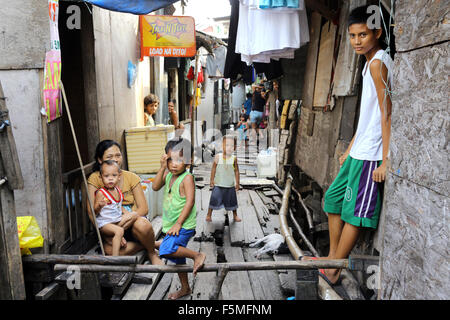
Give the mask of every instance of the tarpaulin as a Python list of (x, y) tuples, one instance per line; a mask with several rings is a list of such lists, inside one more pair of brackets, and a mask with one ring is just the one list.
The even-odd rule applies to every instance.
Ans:
[(108, 10), (135, 14), (138, 15), (145, 15), (156, 10), (163, 8), (169, 5), (179, 1), (180, 0), (84, 0), (84, 1)]

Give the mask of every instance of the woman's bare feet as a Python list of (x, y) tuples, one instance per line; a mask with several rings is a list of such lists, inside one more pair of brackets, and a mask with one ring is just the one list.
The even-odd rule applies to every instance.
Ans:
[(168, 299), (171, 300), (176, 300), (184, 296), (191, 294), (191, 292), (190, 288), (184, 288), (182, 287), (181, 289), (173, 293), (171, 293), (168, 295)]
[(206, 256), (204, 253), (200, 252), (199, 252), (194, 259), (193, 274), (195, 277), (197, 272), (204, 264), (204, 262), (206, 258)]

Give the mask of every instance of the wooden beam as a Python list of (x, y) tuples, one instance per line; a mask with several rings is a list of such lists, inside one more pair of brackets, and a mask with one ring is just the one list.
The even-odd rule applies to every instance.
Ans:
[(58, 292), (62, 287), (59, 283), (55, 282), (53, 282), (50, 284), (35, 295), (35, 300), (48, 300), (58, 293)]
[[(0, 130), (0, 154), (3, 164), (4, 172), (2, 172), (2, 177), (6, 175), (9, 186), (12, 190), (23, 189), (23, 184), (24, 184), (15, 142), (13, 134), (8, 110), (6, 106), (6, 100), (1, 83), (0, 84), (0, 124), (4, 125), (3, 129)], [(10, 123), (7, 126), (6, 123)]]
[[(12, 133), (11, 127), (6, 125), (0, 133), (0, 178), (6, 177), (0, 187), (0, 287), (0, 300), (24, 300), (26, 297), (19, 242), (13, 189), (19, 189), (23, 188), (23, 182), (15, 142)], [(2, 87), (0, 82), (0, 121), (9, 121), (9, 116)]]

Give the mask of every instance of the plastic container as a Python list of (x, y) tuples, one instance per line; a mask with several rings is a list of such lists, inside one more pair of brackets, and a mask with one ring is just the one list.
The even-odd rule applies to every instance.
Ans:
[(162, 126), (144, 127), (136, 127), (125, 130), (125, 137), (126, 147), (128, 166), (128, 170), (137, 174), (156, 173), (160, 167), (160, 159), (164, 152), (164, 148), (168, 141), (174, 137), (174, 125), (160, 125)]
[(162, 205), (164, 196), (164, 192), (162, 187), (159, 191), (154, 191), (152, 188), (153, 179), (156, 175), (140, 175), (141, 179), (141, 184), (143, 188), (145, 197), (147, 201), (148, 207), (149, 209), (147, 217), (151, 221), (154, 217), (162, 215)]
[(260, 151), (257, 157), (257, 177), (260, 178), (275, 177), (277, 172), (277, 156), (276, 149), (271, 147), (270, 149)]

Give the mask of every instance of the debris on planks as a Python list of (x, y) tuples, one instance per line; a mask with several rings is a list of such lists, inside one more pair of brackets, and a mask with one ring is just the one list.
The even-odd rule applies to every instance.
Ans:
[(279, 195), (278, 192), (272, 189), (273, 190), (263, 191), (264, 195), (268, 197), (277, 196)]
[(260, 186), (270, 186), (276, 183), (272, 180), (260, 178), (246, 177), (241, 177), (240, 181), (240, 185), (243, 186), (253, 187)]

